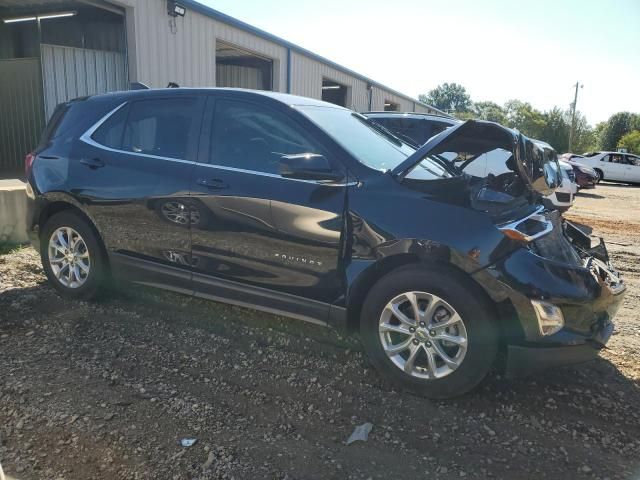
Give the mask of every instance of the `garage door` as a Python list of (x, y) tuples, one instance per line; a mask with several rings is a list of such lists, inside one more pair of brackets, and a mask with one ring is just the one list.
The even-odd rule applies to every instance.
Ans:
[(46, 118), (50, 117), (56, 105), (77, 97), (128, 89), (125, 55), (120, 52), (95, 50), (61, 46), (42, 44), (41, 48), (44, 92), (45, 112)]
[(21, 172), (24, 168), (23, 163), (25, 155), (34, 149), (37, 144), (44, 122), (42, 106), (42, 83), (40, 73), (39, 58), (22, 58), (20, 59), (0, 60), (0, 175), (15, 174)]

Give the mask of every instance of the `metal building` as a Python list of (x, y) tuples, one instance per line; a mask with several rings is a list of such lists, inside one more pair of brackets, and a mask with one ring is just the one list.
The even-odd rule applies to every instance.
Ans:
[(183, 86), (203, 87), (220, 86), (273, 90), (326, 100), (358, 111), (385, 110), (439, 112), (433, 108), (289, 42), (192, 0), (71, 0), (0, 0), (0, 175), (20, 172), (25, 154), (34, 148), (45, 122), (57, 104), (75, 97), (126, 89), (133, 82), (141, 82), (153, 88), (166, 87), (170, 81)]

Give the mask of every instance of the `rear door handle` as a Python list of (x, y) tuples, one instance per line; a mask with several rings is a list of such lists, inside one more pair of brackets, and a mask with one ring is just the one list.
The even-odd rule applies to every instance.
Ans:
[(87, 166), (92, 169), (94, 169), (101, 168), (105, 166), (105, 162), (102, 160), (98, 158), (91, 158), (89, 159), (82, 159), (81, 158), (80, 163)]
[(201, 179), (196, 180), (196, 184), (207, 187), (209, 189), (223, 189), (230, 188), (228, 184), (222, 180), (217, 178), (207, 179)]

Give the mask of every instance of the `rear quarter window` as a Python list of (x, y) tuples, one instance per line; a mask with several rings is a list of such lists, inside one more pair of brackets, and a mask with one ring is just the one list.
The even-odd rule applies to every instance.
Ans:
[(122, 107), (108, 118), (94, 133), (91, 138), (98, 143), (104, 146), (116, 149), (120, 149), (122, 145), (123, 134), (128, 111), (128, 105)]

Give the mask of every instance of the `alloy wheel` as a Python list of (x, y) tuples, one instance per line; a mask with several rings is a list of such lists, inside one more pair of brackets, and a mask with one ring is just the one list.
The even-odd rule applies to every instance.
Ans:
[(189, 225), (187, 224), (195, 225), (199, 223), (200, 219), (200, 212), (196, 209), (190, 210), (189, 206), (179, 202), (167, 202), (162, 205), (161, 210), (163, 216), (172, 222), (182, 225)]
[(468, 343), (467, 333), (463, 320), (453, 307), (438, 296), (425, 292), (413, 291), (399, 294), (389, 302), (382, 311), (379, 322), (379, 337), (385, 352), (392, 363), (407, 374), (420, 379), (435, 379), (447, 376), (460, 367), (466, 355)]
[(85, 283), (89, 276), (91, 265), (90, 254), (84, 240), (78, 232), (70, 227), (60, 227), (54, 231), (50, 238), (48, 248), (48, 259), (51, 270), (58, 281), (64, 286), (70, 288), (79, 288)]

